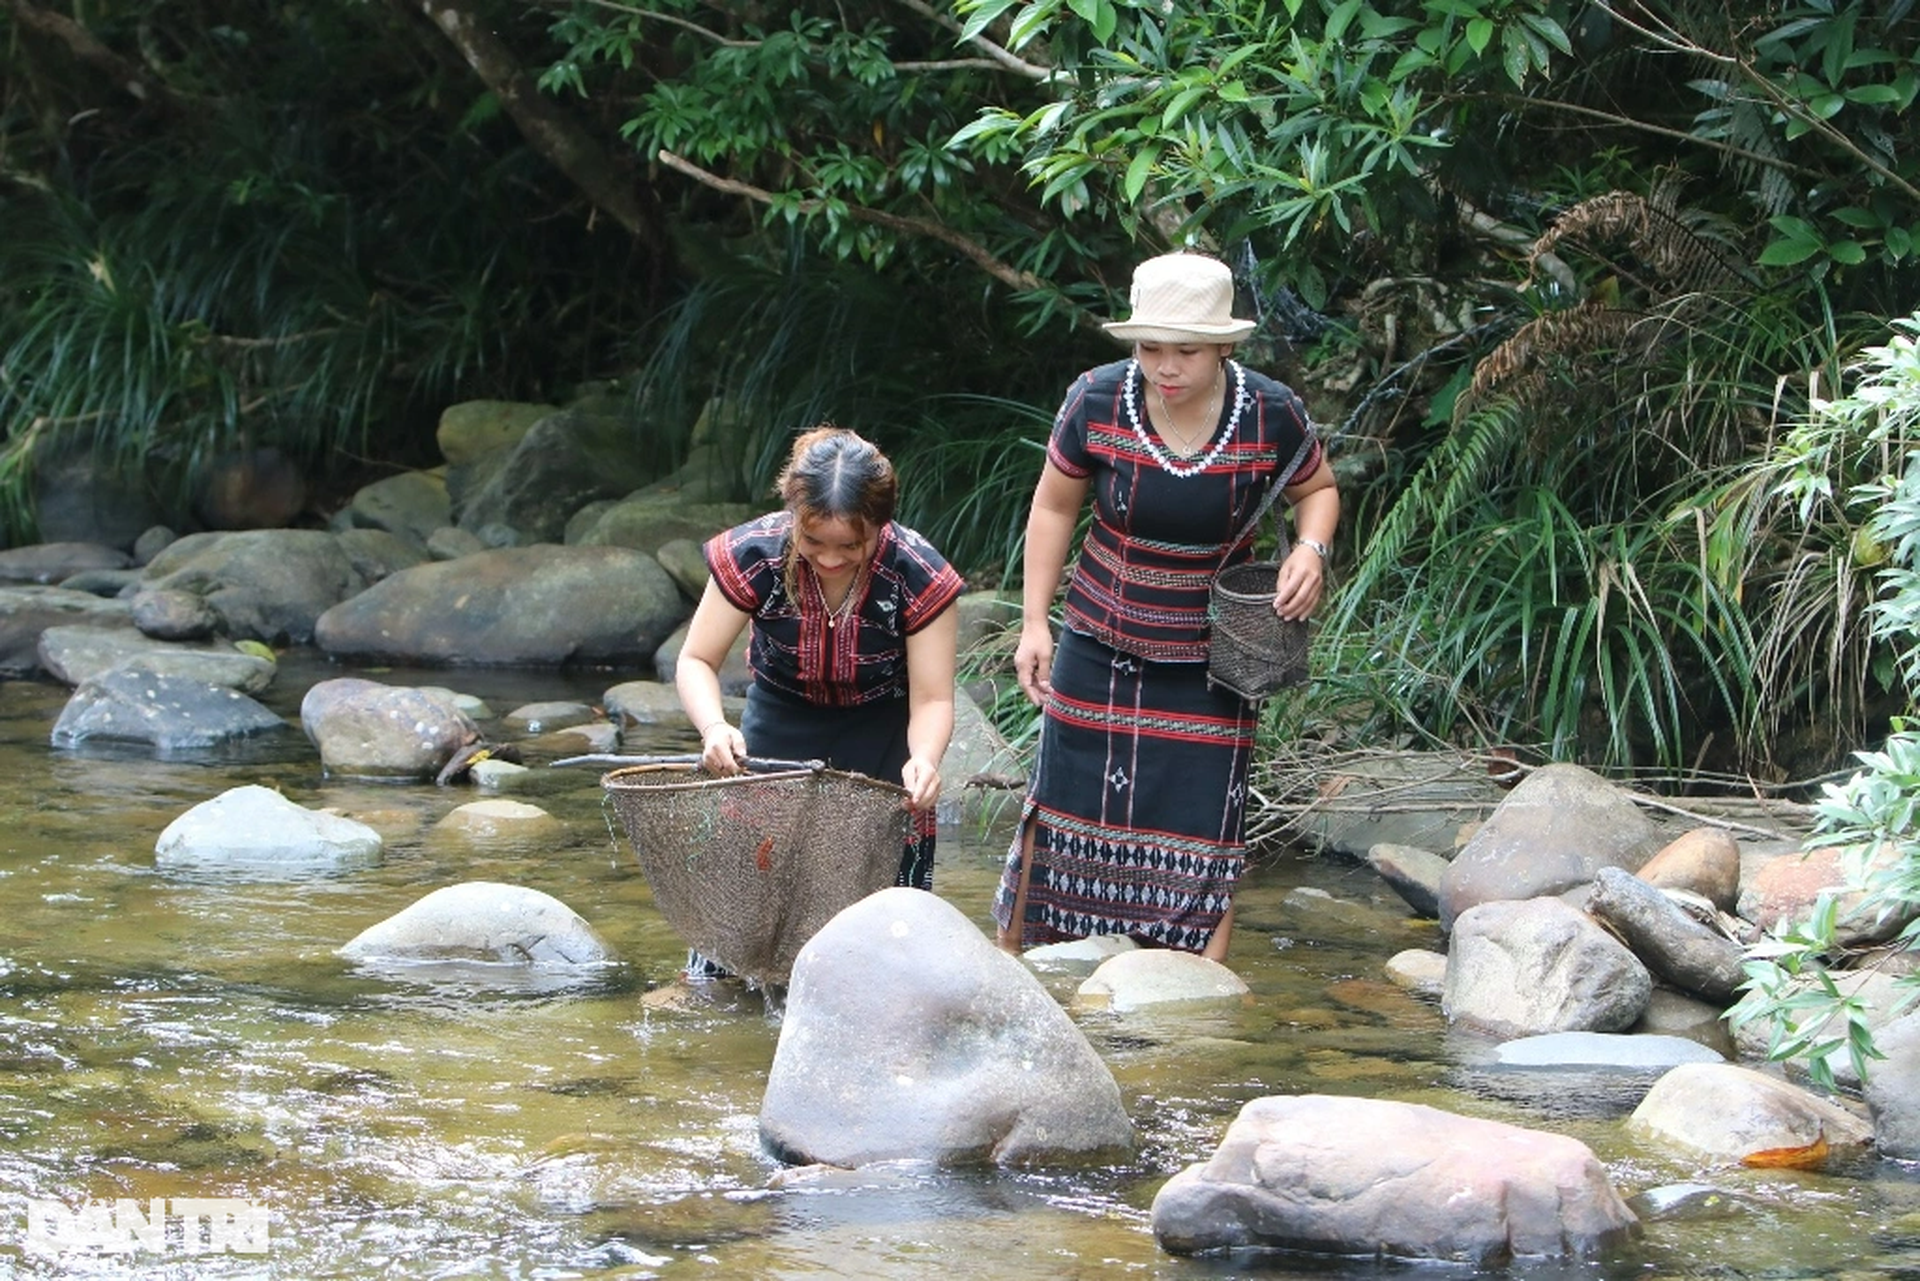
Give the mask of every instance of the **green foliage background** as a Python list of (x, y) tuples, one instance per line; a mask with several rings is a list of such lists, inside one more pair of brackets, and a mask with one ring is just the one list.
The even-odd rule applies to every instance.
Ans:
[(1855, 624), (1884, 550), (1849, 494), (1864, 463), (1835, 455), (1820, 485), (1781, 483), (1779, 444), (1854, 378), (1855, 358), (1920, 301), (1913, 264), (1920, 198), (1913, 117), (1920, 24), (1906, 0), (1740, 6), (1516, 0), (1242, 0), (1174, 7), (1123, 0), (877, 0), (761, 6), (654, 1), (296, 0), (269, 11), (227, 0), (11, 1), (0, 10), (0, 513), (12, 542), (32, 538), (35, 463), (85, 449), (170, 492), (219, 451), (272, 444), (342, 491), (372, 466), (431, 464), (438, 411), (465, 398), (561, 399), (590, 384), (626, 394), (655, 457), (682, 457), (704, 415), (747, 424), (742, 494), (761, 492), (786, 433), (828, 416), (879, 437), (908, 475), (909, 516), (984, 584), (1010, 580), (1045, 422), (1071, 374), (1116, 353), (1094, 323), (1122, 309), (1131, 264), (1174, 244), (1209, 248), (1233, 262), (1261, 328), (1243, 355), (1300, 387), (1331, 441), (1347, 507), (1314, 695), (1275, 712), (1273, 742), (1485, 745), (1629, 773), (1795, 790), (1881, 738), (1908, 701), (1886, 636)]

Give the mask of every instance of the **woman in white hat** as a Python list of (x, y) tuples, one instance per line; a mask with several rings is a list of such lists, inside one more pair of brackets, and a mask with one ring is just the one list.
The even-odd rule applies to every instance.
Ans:
[[(1230, 359), (1255, 323), (1233, 317), (1233, 275), (1222, 262), (1199, 254), (1173, 253), (1142, 262), (1133, 275), (1130, 317), (1103, 328), (1132, 347), (1131, 357), (1086, 371), (1072, 384), (1056, 416), (1030, 511), (1024, 555), (1024, 618), (1015, 664), (1021, 687), (1045, 711), (1030, 789), (992, 910), (1006, 949), (1112, 933), (1224, 960), (1232, 933), (1232, 891), (1245, 863), (1244, 808), (1258, 714), (1254, 705), (1207, 682), (1209, 585), (1220, 567), (1251, 558), (1251, 539), (1235, 537), (1273, 484), (1293, 507), (1296, 537), (1277, 577), (1275, 609), (1285, 619), (1306, 619), (1319, 604), (1341, 504), (1330, 468), (1300, 400), (1289, 388)], [(1048, 620), (1080, 514), (1091, 490), (1094, 516), (1067, 587), (1057, 648)]]

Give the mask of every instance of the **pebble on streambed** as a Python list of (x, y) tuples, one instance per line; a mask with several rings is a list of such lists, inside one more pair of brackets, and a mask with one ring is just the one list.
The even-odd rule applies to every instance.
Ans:
[(435, 831), (444, 834), (457, 834), (478, 841), (547, 839), (564, 827), (561, 821), (540, 807), (525, 802), (501, 798), (492, 798), (460, 805), (435, 824)]

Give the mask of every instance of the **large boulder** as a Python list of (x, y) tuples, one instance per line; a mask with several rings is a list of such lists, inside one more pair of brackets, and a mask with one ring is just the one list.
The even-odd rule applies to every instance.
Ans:
[(485, 551), (488, 547), (477, 534), (451, 526), (445, 526), (430, 533), (426, 543), (427, 558), (437, 561), (450, 561)]
[(1507, 796), (1479, 760), (1463, 754), (1434, 752), (1426, 753), (1359, 753), (1328, 768), (1318, 781), (1318, 799), (1300, 819), (1302, 835), (1330, 851), (1359, 860), (1377, 843), (1396, 844), (1431, 850), (1453, 850), (1463, 829), (1479, 822)]
[(580, 507), (598, 499), (620, 498), (654, 479), (655, 470), (646, 450), (638, 447), (645, 435), (639, 425), (625, 416), (566, 409), (542, 417), (493, 465), (479, 464), (474, 485), (451, 488), (457, 526), (481, 534), (488, 526), (505, 525), (519, 531), (531, 542), (558, 542), (563, 538), (568, 520)]
[(943, 790), (936, 810), (939, 823), (948, 824), (988, 821), (1004, 810), (1011, 811), (1019, 805), (1020, 790), (1026, 784), (1026, 772), (1020, 756), (964, 688), (955, 688), (954, 725), (949, 747), (941, 767)]
[(1553, 897), (1517, 902), (1490, 902), (1470, 909), (1454, 924), (1442, 1005), (1449, 1018), (1513, 1037), (1563, 1031), (1623, 1031), (1638, 1021), (1650, 998), (1652, 983), (1646, 967), (1622, 944), (1586, 915)]
[(1692, 1158), (1740, 1163), (1761, 1153), (1774, 1154), (1775, 1164), (1796, 1164), (1787, 1154), (1801, 1153), (1798, 1163), (1817, 1167), (1830, 1157), (1858, 1155), (1872, 1144), (1872, 1126), (1835, 1101), (1819, 1097), (1776, 1076), (1733, 1064), (1696, 1063), (1677, 1066), (1657, 1081), (1628, 1120), (1628, 1128)]
[(839, 912), (802, 948), (794, 962), (781, 1031), (760, 1114), (761, 1136), (774, 1154), (789, 1162), (858, 1166), (894, 1160), (1020, 1164), (1114, 1155), (1131, 1148), (1132, 1130), (1111, 1072), (1058, 1003), (1016, 959), (994, 946), (964, 914), (938, 896), (905, 887), (879, 891)]
[(1382, 842), (1367, 850), (1366, 861), (1407, 904), (1422, 917), (1433, 918), (1439, 915), (1439, 888), (1444, 880), (1449, 861), (1441, 855), (1414, 847)]
[(637, 665), (645, 661), (690, 611), (675, 585), (651, 556), (628, 548), (543, 545), (492, 550), (452, 561), (422, 564), (399, 572), (327, 611), (316, 623), (314, 638), (319, 648), (336, 657), (365, 662), (497, 665)]
[[(742, 629), (733, 642), (717, 674), (723, 696), (744, 696), (755, 680), (749, 663), (752, 628)], [(687, 636), (688, 626), (683, 623), (666, 638), (652, 655), (652, 667), (658, 682), (671, 686), (676, 680), (678, 658)]]
[(420, 471), (409, 471), (382, 478), (361, 488), (333, 520), (337, 527), (383, 530), (401, 537), (423, 549), (432, 532), (451, 523), (451, 506), (444, 474)]
[(225, 531), (280, 529), (292, 523), (306, 507), (308, 492), (303, 465), (274, 446), (230, 451), (203, 461), (194, 479), (193, 510), (204, 528)]
[(191, 592), (177, 590), (139, 589), (132, 600), (132, 619), (136, 628), (146, 636), (163, 641), (197, 641), (209, 639), (218, 634), (222, 625), (222, 618), (204, 598)]
[(164, 752), (208, 747), (234, 739), (286, 728), (280, 715), (238, 690), (188, 676), (173, 675), (127, 665), (108, 670), (79, 684), (53, 727), (50, 737), (53, 747), (73, 747), (85, 741), (99, 739), (147, 743)]
[[(632, 680), (609, 687), (601, 694), (601, 703), (610, 718), (622, 727), (664, 725), (683, 727), (689, 724), (675, 687), (670, 681)], [(724, 708), (729, 718), (737, 720), (739, 707)]]
[(99, 570), (121, 570), (131, 566), (131, 557), (123, 550), (96, 542), (42, 543), (0, 550), (0, 582), (51, 584), (60, 583), (82, 573)]
[(1183, 1169), (1163, 1186), (1152, 1203), (1152, 1229), (1163, 1248), (1181, 1254), (1249, 1248), (1287, 1249), (1367, 1258), (1437, 1259), (1494, 1267), (1518, 1257), (1586, 1257), (1637, 1233), (1638, 1221), (1613, 1188), (1604, 1167), (1586, 1145), (1575, 1139), (1398, 1101), (1310, 1095), (1258, 1098), (1245, 1105), (1210, 1161)]
[(1877, 1031), (1873, 1044), (1886, 1057), (1874, 1063), (1864, 1085), (1864, 1096), (1872, 1114), (1877, 1147), (1883, 1156), (1904, 1161), (1920, 1160), (1920, 1014), (1906, 1014)]
[(436, 442), (441, 455), (451, 467), (462, 467), (492, 456), (510, 454), (535, 423), (559, 410), (555, 405), (506, 401), (476, 400), (456, 403), (443, 410), (437, 427)]
[(719, 430), (732, 436), (730, 444), (707, 438), (714, 415), (703, 411), (684, 461), (678, 468), (661, 476), (645, 487), (646, 491), (678, 494), (687, 502), (736, 502), (746, 494), (751, 478), (742, 457), (755, 452), (753, 428), (743, 425), (724, 425)]
[(584, 919), (561, 901), (536, 889), (476, 880), (444, 887), (429, 893), (405, 909), (365, 929), (337, 951), (340, 956), (353, 960), (459, 961), (541, 966), (604, 966), (617, 960), (613, 952)]
[(32, 508), (39, 537), (48, 542), (89, 542), (130, 549), (144, 530), (168, 517), (145, 476), (132, 474), (136, 469), (117, 465), (111, 457), (94, 452), (83, 439), (77, 439), (49, 456), (36, 450), (31, 474)]
[(322, 764), (329, 775), (366, 778), (419, 779), (434, 778), (459, 750), (479, 738), (478, 726), (448, 697), (436, 692), (348, 677), (318, 682), (310, 687), (301, 704), (301, 726), (320, 751)]
[(56, 587), (0, 587), (0, 677), (27, 677), (41, 672), (40, 639), (49, 628), (74, 625), (132, 628), (130, 605), (126, 601), (105, 599), (87, 592)]
[(1883, 878), (1901, 861), (1902, 854), (1890, 845), (1877, 849), (1869, 860), (1860, 851), (1828, 846), (1770, 858), (1739, 891), (1739, 915), (1768, 932), (1776, 932), (1808, 919), (1825, 900), (1835, 900), (1835, 938), (1844, 947), (1890, 940), (1920, 913), (1920, 905), (1886, 900), (1867, 910), (1867, 883), (1877, 877)]
[(668, 541), (689, 540), (697, 544), (760, 513), (746, 504), (691, 502), (676, 493), (643, 492), (609, 503), (574, 540), (584, 545), (622, 546), (652, 552)]
[(142, 590), (187, 592), (204, 598), (222, 620), (220, 630), (232, 639), (255, 639), (270, 644), (305, 644), (313, 640), (315, 621), (330, 607), (366, 586), (336, 535), (319, 530), (265, 529), (241, 532), (188, 535), (165, 548), (146, 568)]
[(1653, 885), (1623, 869), (1600, 868), (1587, 910), (1622, 938), (1653, 975), (1682, 990), (1723, 1003), (1731, 1003), (1745, 980), (1745, 951), (1739, 944), (1681, 909), (1674, 900)]
[(384, 844), (376, 830), (355, 820), (302, 807), (276, 791), (259, 785), (244, 785), (196, 805), (173, 820), (160, 835), (155, 845), (156, 865), (165, 868), (209, 868), (292, 871), (329, 870), (378, 860)]
[(115, 668), (131, 667), (235, 689), (250, 695), (264, 691), (274, 680), (278, 666), (273, 659), (245, 652), (226, 642), (189, 645), (157, 640), (133, 629), (77, 625), (48, 628), (40, 637), (39, 652), (42, 667), (50, 676), (75, 686)]
[(1722, 828), (1702, 827), (1687, 831), (1656, 853), (1638, 872), (1639, 877), (1659, 889), (1685, 891), (1703, 896), (1721, 911), (1733, 912), (1737, 904), (1741, 878), (1741, 853), (1739, 843), (1731, 833)]
[(401, 534), (374, 528), (350, 528), (340, 531), (336, 536), (343, 551), (363, 583), (369, 585), (381, 581), (395, 573), (431, 559), (427, 551), (424, 539), (417, 542)]
[(1018, 632), (1021, 624), (1022, 602), (1018, 592), (1009, 590), (977, 590), (963, 593), (955, 602), (958, 618), (958, 648), (963, 654), (974, 648)]
[(1620, 789), (1582, 766), (1555, 763), (1535, 771), (1514, 788), (1453, 858), (1441, 882), (1440, 919), (1443, 930), (1451, 929), (1458, 915), (1480, 903), (1555, 895), (1589, 883), (1602, 866), (1617, 866), (1636, 872), (1662, 845), (1658, 829)]

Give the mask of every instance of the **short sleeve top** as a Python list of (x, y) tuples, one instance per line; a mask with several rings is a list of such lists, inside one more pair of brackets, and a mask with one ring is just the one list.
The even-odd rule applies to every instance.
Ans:
[[(1065, 625), (1125, 653), (1152, 660), (1198, 662), (1207, 659), (1209, 586), (1220, 568), (1252, 558), (1252, 534), (1234, 544), (1234, 535), (1257, 509), (1269, 485), (1289, 486), (1307, 480), (1326, 462), (1301, 400), (1285, 384), (1229, 361), (1222, 414), (1211, 439), (1221, 447), (1194, 475), (1177, 476), (1161, 465), (1147, 445), (1153, 430), (1138, 407), (1145, 390), (1135, 361), (1127, 359), (1086, 371), (1072, 384), (1056, 416), (1048, 447), (1048, 460), (1067, 476), (1089, 479), (1094, 502), (1092, 522), (1071, 576), (1064, 605)], [(1220, 442), (1228, 420), (1233, 420), (1231, 439)], [(1182, 470), (1198, 461), (1172, 459)]]
[(833, 627), (818, 582), (803, 560), (797, 568), (798, 601), (787, 590), (783, 568), (795, 521), (792, 512), (779, 510), (724, 532), (707, 541), (702, 551), (715, 585), (730, 603), (752, 616), (748, 658), (756, 684), (775, 694), (819, 706), (851, 706), (907, 696), (907, 638), (930, 624), (965, 588), (960, 576), (921, 534), (892, 521), (881, 529), (874, 555), (854, 588), (861, 596), (846, 620)]

